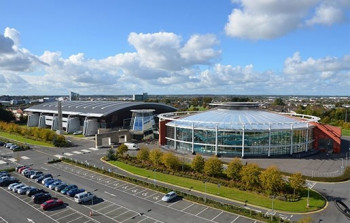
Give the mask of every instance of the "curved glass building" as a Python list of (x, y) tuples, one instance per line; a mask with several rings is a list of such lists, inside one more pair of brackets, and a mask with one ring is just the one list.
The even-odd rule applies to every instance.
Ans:
[(276, 113), (260, 110), (257, 103), (218, 103), (210, 105), (217, 107), (208, 111), (196, 113), (181, 112), (173, 113), (167, 113), (159, 115), (160, 123), (160, 144), (165, 145), (173, 149), (187, 151), (193, 153), (200, 153), (209, 155), (230, 156), (261, 156), (290, 155), (294, 153), (303, 152), (312, 149), (313, 138), (312, 133), (313, 125), (309, 123), (318, 121), (318, 117), (293, 114), (286, 114)]

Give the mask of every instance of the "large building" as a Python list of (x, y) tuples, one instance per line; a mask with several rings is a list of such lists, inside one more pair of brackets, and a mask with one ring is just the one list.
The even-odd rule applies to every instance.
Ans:
[(163, 114), (159, 115), (159, 143), (164, 146), (177, 150), (210, 155), (247, 157), (252, 156), (264, 156), (268, 157), (272, 156), (289, 155), (302, 152), (306, 152), (314, 149), (318, 142), (315, 142), (314, 133), (315, 131), (319, 141), (332, 141), (330, 148), (324, 148), (334, 150), (336, 153), (340, 148), (340, 141), (335, 140), (328, 135), (332, 134), (326, 130), (319, 128), (318, 117), (304, 115), (275, 113), (268, 111), (260, 110), (258, 103), (218, 103), (210, 105), (216, 107), (208, 111), (196, 113), (180, 112)]
[[(130, 102), (118, 101), (62, 101), (62, 129), (68, 133), (73, 133), (78, 131), (82, 131), (83, 135), (88, 136), (95, 135), (99, 128), (107, 129), (130, 128), (130, 126), (132, 115), (132, 110), (152, 109), (155, 115), (166, 112), (172, 112), (177, 110), (173, 107), (159, 103)], [(24, 110), (29, 113), (27, 126), (31, 127), (50, 128), (53, 130), (58, 130), (59, 125), (58, 106), (57, 102), (38, 104)]]

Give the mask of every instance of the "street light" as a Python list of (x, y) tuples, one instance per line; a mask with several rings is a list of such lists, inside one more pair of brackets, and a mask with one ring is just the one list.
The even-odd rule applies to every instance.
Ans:
[(307, 208), (309, 208), (309, 184), (307, 183), (308, 192), (307, 203)]
[(204, 201), (206, 204), (207, 194), (206, 181), (204, 181), (205, 189), (205, 199)]
[[(93, 195), (92, 200), (91, 207), (92, 205), (93, 207), (93, 203), (95, 196), (96, 195)], [(92, 206), (91, 209), (90, 216), (94, 215), (93, 214), (93, 211)], [(99, 189), (95, 189), (95, 190), (92, 191), (95, 192)]]

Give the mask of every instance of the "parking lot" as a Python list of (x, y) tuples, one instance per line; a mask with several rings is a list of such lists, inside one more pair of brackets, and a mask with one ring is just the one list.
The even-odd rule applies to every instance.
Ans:
[[(50, 166), (64, 172), (75, 175), (90, 181), (104, 186), (110, 188), (112, 192), (105, 191), (106, 195), (112, 198), (117, 196), (113, 191), (120, 193), (121, 192), (138, 198), (144, 200), (173, 211), (179, 212), (183, 214), (189, 215), (194, 218), (200, 220), (197, 222), (206, 222), (225, 223), (230, 222), (241, 223), (258, 222), (255, 220), (251, 219), (213, 208), (178, 198), (170, 202), (165, 202), (160, 199), (165, 195), (159, 192), (148, 189), (129, 183), (102, 175), (77, 167), (61, 163), (57, 163), (50, 165)], [(148, 213), (139, 212), (133, 213), (133, 211), (108, 200), (104, 200), (104, 201), (91, 207), (94, 211), (121, 222), (139, 222), (149, 222), (151, 219), (145, 219), (144, 221), (140, 218), (137, 219), (140, 221), (133, 221), (132, 217), (138, 215), (143, 218)]]

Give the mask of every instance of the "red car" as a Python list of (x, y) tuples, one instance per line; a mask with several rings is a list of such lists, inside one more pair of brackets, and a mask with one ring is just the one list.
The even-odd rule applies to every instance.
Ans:
[(24, 166), (18, 169), (18, 173), (20, 173), (25, 169), (30, 168), (26, 166)]
[(51, 199), (47, 201), (42, 204), (41, 203), (41, 207), (43, 210), (47, 210), (52, 208), (60, 206), (64, 204), (62, 200), (56, 199)]

